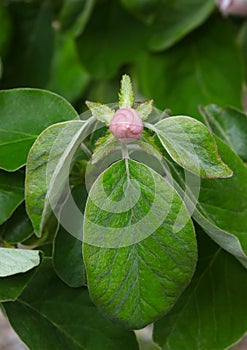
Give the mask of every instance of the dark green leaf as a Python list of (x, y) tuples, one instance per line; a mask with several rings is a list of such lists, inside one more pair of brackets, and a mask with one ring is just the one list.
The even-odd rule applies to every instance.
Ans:
[(69, 103), (61, 97), (57, 95), (47, 91), (35, 89), (15, 89), (0, 91), (0, 118), (1, 122), (0, 131), (0, 168), (12, 171), (18, 169), (26, 163), (27, 155), (31, 146), (39, 134), (50, 125), (57, 122), (78, 118), (77, 113)]
[(10, 174), (4, 171), (0, 171), (0, 225), (4, 222), (9, 218), (24, 199), (24, 178), (23, 174), (19, 173), (14, 173)]
[(203, 108), (202, 107), (202, 111), (207, 121), (213, 132), (232, 148), (244, 161), (247, 161), (247, 115), (235, 109), (230, 107), (223, 109), (214, 105), (210, 105)]
[(17, 244), (15, 243), (21, 242), (25, 240), (32, 235), (33, 231), (33, 228), (30, 220), (26, 213), (25, 206), (23, 203), (22, 205), (18, 207), (11, 217), (5, 224), (0, 227), (0, 234), (5, 242), (12, 244)]
[(227, 348), (242, 337), (247, 328), (246, 312), (247, 304), (246, 294), (247, 286), (247, 272), (236, 260), (223, 250), (208, 246), (209, 243), (204, 239), (201, 243), (202, 253), (196, 273), (190, 285), (183, 294), (173, 309), (162, 319), (154, 324), (154, 339), (161, 347), (161, 349), (179, 350), (210, 350), (221, 350)]
[(172, 48), (160, 54), (143, 54), (140, 59), (138, 68), (140, 87), (144, 95), (149, 98), (153, 98), (156, 106), (162, 109), (166, 108), (170, 108), (175, 115), (190, 115), (198, 117), (197, 106), (200, 104), (205, 104), (215, 103), (219, 105), (232, 105), (240, 108), (242, 84), (244, 79), (243, 64), (238, 47), (236, 46), (235, 33), (230, 23), (226, 20), (223, 21), (217, 17), (207, 22), (203, 27), (198, 29), (189, 36)]
[(0, 54), (1, 56), (5, 56), (8, 49), (12, 33), (12, 25), (10, 16), (6, 6), (0, 4)]
[(56, 215), (58, 215), (61, 206), (64, 202), (70, 190), (68, 187), (69, 172), (73, 157), (76, 151), (87, 135), (87, 128), (93, 120), (92, 118), (87, 122), (79, 120), (55, 124), (43, 131), (34, 144), (30, 151), (27, 164), (26, 179), (26, 195), (27, 211), (30, 217), (34, 227), (35, 232), (40, 238), (46, 223), (52, 212), (56, 209)]
[(160, 0), (121, 0), (122, 5), (135, 16), (138, 18), (142, 19), (146, 24), (152, 23), (157, 13), (157, 10)]
[(227, 165), (222, 162), (218, 153), (216, 144), (214, 139), (205, 125), (193, 118), (186, 116), (176, 116), (174, 117), (164, 119), (157, 123), (154, 127), (162, 144), (173, 159), (176, 162), (184, 168), (200, 176), (209, 178), (228, 177), (232, 175), (232, 171)]
[(80, 288), (74, 289), (67, 286), (58, 279), (51, 267), (51, 263), (47, 259), (41, 266), (32, 280), (16, 302), (3, 304), (6, 312), (11, 324), (20, 337), (31, 349), (40, 350), (59, 350), (63, 349), (74, 350), (100, 350), (104, 349), (111, 350), (124, 350), (129, 349), (134, 350), (138, 350), (138, 346), (134, 335), (131, 331), (122, 330), (103, 318), (92, 303), (87, 292), (86, 288)]
[(121, 65), (132, 62), (141, 54), (146, 42), (146, 29), (144, 25), (133, 18), (130, 14), (120, 7), (117, 1), (110, 1), (107, 3), (97, 4), (90, 20), (82, 35), (77, 40), (78, 49), (81, 61), (83, 65), (91, 74), (94, 78), (109, 78), (115, 75)]
[[(53, 261), (54, 267), (56, 272), (61, 279), (67, 284), (72, 287), (78, 287), (86, 284), (86, 273), (83, 260), (82, 251), (82, 242), (64, 229), (61, 225), (58, 231), (54, 242)], [(72, 189), (72, 194), (75, 201), (78, 207), (83, 214), (85, 205), (86, 204), (87, 192), (85, 186), (80, 186), (78, 185)], [(61, 215), (63, 216), (63, 212), (67, 210), (66, 202)], [(82, 226), (83, 215), (81, 215), (81, 219), (78, 225)], [(71, 215), (69, 220), (76, 220)]]
[(114, 164), (98, 177), (89, 194), (84, 221), (84, 259), (86, 267), (90, 293), (92, 298), (105, 314), (116, 322), (133, 329), (141, 328), (161, 316), (171, 308), (184, 288), (188, 284), (193, 273), (197, 257), (197, 251), (192, 222), (180, 198), (171, 186), (160, 176), (145, 165), (129, 160), (127, 170), (124, 159)]
[(33, 269), (25, 273), (21, 273), (11, 276), (5, 277), (1, 277), (0, 280), (0, 302), (12, 301), (17, 299), (17, 298), (21, 293), (33, 275), (37, 269)]
[(49, 78), (51, 60), (53, 51), (52, 13), (49, 5), (45, 0), (41, 3), (32, 4), (23, 2), (12, 4), (10, 8), (13, 19), (14, 29), (12, 44), (5, 61), (5, 67), (3, 81), (4, 88), (8, 88), (17, 86), (40, 87), (44, 87)]
[(156, 15), (153, 19), (152, 31), (153, 33), (149, 41), (149, 48), (156, 51), (160, 51), (168, 48), (191, 31), (203, 23), (211, 13), (215, 6), (215, 0), (201, 0), (197, 1), (193, 0), (161, 0), (156, 8)]
[(27, 250), (21, 249), (5, 248), (1, 248), (0, 246), (0, 277), (4, 277), (9, 276), (20, 273), (21, 272), (25, 272), (31, 269), (39, 264), (40, 262), (39, 252), (37, 251)]

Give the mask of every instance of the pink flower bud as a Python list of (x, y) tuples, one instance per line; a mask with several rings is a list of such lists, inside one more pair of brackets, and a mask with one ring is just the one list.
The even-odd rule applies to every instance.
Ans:
[(126, 142), (135, 140), (139, 138), (141, 136), (143, 128), (143, 124), (142, 120), (138, 114), (135, 109), (129, 108), (121, 108), (116, 111), (110, 123), (110, 130), (112, 134), (122, 142)]
[(246, 16), (247, 14), (247, 0), (217, 0), (216, 2), (222, 14), (225, 15), (234, 14), (232, 15)]

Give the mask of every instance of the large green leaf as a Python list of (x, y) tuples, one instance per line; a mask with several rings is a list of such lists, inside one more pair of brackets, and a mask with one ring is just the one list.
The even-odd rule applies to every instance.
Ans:
[(161, 347), (161, 349), (178, 350), (199, 350), (222, 350), (227, 348), (241, 338), (246, 331), (247, 327), (246, 311), (247, 305), (246, 293), (247, 289), (247, 272), (236, 260), (227, 253), (208, 242), (204, 239), (199, 247), (200, 258), (196, 273), (190, 285), (186, 290), (170, 313), (154, 325), (154, 339)]
[(244, 161), (247, 161), (247, 115), (241, 112), (236, 109), (229, 107), (224, 109), (216, 106), (217, 105), (209, 105), (201, 109), (207, 121), (213, 132), (232, 148)]
[(242, 84), (244, 79), (243, 64), (240, 54), (239, 49), (236, 44), (235, 33), (230, 23), (217, 17), (214, 17), (203, 26), (172, 48), (160, 54), (143, 54), (140, 58), (138, 67), (140, 87), (143, 93), (146, 97), (153, 98), (156, 106), (162, 109), (166, 108), (170, 108), (175, 115), (190, 115), (198, 117), (197, 106), (200, 104), (206, 104), (215, 103), (219, 105), (232, 105), (240, 108)]
[(171, 46), (188, 33), (203, 23), (211, 13), (215, 6), (214, 0), (176, 0), (178, 1), (170, 0), (161, 0), (156, 9), (156, 15), (153, 19), (153, 23), (151, 27), (152, 33), (149, 43), (149, 48), (156, 51), (160, 51), (166, 49)]
[(141, 53), (146, 44), (146, 36), (147, 32), (144, 25), (136, 20), (119, 5), (118, 1), (112, 1), (106, 2), (104, 1), (96, 5), (92, 16), (82, 35), (77, 40), (77, 44), (80, 57), (82, 64), (91, 74), (94, 78), (108, 78), (114, 76), (121, 65), (131, 62), (137, 58)]
[(39, 264), (40, 260), (38, 251), (27, 250), (8, 248), (0, 248), (0, 277), (4, 277), (9, 276), (20, 273), (21, 272), (25, 272), (31, 269)]
[(138, 346), (134, 335), (131, 331), (122, 330), (103, 318), (91, 301), (86, 288), (70, 288), (60, 281), (54, 272), (51, 267), (51, 263), (48, 259), (41, 266), (31, 281), (20, 296), (16, 302), (3, 303), (4, 307), (11, 324), (22, 340), (27, 344), (30, 349), (43, 350), (59, 350), (63, 349), (74, 350), (100, 350), (104, 349), (111, 350), (124, 350), (129, 349), (134, 350), (138, 350)]
[(4, 171), (0, 171), (0, 225), (4, 222), (9, 218), (24, 199), (24, 178), (23, 174), (17, 172), (10, 174)]
[(0, 167), (9, 171), (16, 170), (25, 164), (28, 152), (31, 146), (39, 134), (50, 125), (60, 121), (70, 120), (78, 117), (77, 113), (69, 103), (61, 97), (47, 91), (35, 89), (15, 89), (0, 91), (0, 118), (1, 122), (0, 129)]
[(27, 210), (33, 224), (36, 234), (40, 237), (44, 226), (52, 212), (60, 201), (62, 205), (70, 189), (64, 186), (68, 183), (70, 167), (72, 162), (73, 156), (87, 134), (87, 128), (93, 120), (92, 118), (86, 122), (79, 120), (55, 124), (43, 131), (34, 144), (30, 151), (27, 163), (26, 180), (26, 194)]
[(44, 1), (31, 4), (21, 1), (9, 5), (10, 12), (14, 20), (12, 45), (4, 62), (5, 66), (3, 82), (4, 88), (8, 88), (16, 86), (21, 87), (44, 87), (49, 78), (51, 60), (53, 52), (53, 41), (52, 14), (50, 5)]
[(181, 199), (170, 185), (159, 175), (151, 169), (130, 159), (127, 164), (122, 160), (114, 164), (98, 177), (90, 192), (85, 212), (84, 225), (84, 257), (87, 273), (89, 290), (93, 300), (107, 316), (116, 322), (133, 329), (141, 328), (166, 313), (173, 305), (184, 288), (189, 282), (194, 270), (197, 257), (197, 251), (193, 225)]
[(173, 159), (176, 162), (184, 168), (194, 173), (203, 177), (213, 178), (222, 177), (228, 177), (232, 175), (232, 172), (228, 166), (222, 162), (218, 153), (216, 144), (214, 139), (204, 124), (188, 116), (174, 116), (176, 117), (166, 118), (155, 124), (154, 129), (157, 133), (162, 144)]

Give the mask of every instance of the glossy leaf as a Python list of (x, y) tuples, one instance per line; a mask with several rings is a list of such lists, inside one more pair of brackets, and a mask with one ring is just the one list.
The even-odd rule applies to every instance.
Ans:
[(10, 174), (4, 171), (0, 171), (0, 224), (4, 223), (13, 213), (18, 206), (23, 202), (24, 198), (24, 176), (20, 173), (16, 173)]
[(37, 137), (42, 131), (50, 125), (57, 122), (78, 118), (77, 113), (69, 103), (61, 97), (47, 91), (35, 89), (14, 89), (0, 91), (0, 118), (1, 122), (0, 131), (0, 167), (9, 171), (13, 171), (24, 165), (30, 148)]
[(127, 174), (125, 161), (123, 160), (114, 164), (99, 176), (90, 191), (85, 213), (84, 224), (84, 256), (90, 293), (93, 300), (109, 318), (115, 322), (133, 329), (141, 328), (159, 317), (171, 308), (184, 288), (188, 284), (193, 273), (197, 257), (197, 251), (192, 222), (180, 198), (171, 186), (160, 176), (145, 165), (129, 160)]
[(221, 159), (218, 153), (216, 144), (213, 137), (205, 126), (204, 124), (190, 117), (184, 116), (174, 116), (176, 117), (167, 118), (157, 123), (154, 127), (162, 144), (173, 159), (176, 162), (184, 168), (200, 176), (209, 178), (228, 177), (232, 175), (232, 171)]
[(156, 15), (153, 20), (152, 33), (149, 43), (149, 48), (155, 51), (161, 51), (171, 46), (205, 21), (215, 7), (215, 3), (214, 0), (201, 0), (197, 1), (191, 0), (187, 1), (181, 0), (176, 1), (170, 0), (162, 0), (156, 8)]
[(7, 248), (0, 248), (0, 277), (4, 277), (13, 275), (17, 274), (21, 272), (25, 272), (29, 270), (38, 265), (40, 261), (39, 252), (37, 251), (17, 249)]
[(11, 217), (5, 224), (0, 227), (0, 234), (5, 242), (12, 244), (16, 244), (25, 240), (30, 237), (33, 233), (33, 228), (30, 220), (26, 212), (24, 203), (23, 205), (22, 203), (15, 211)]
[(26, 179), (26, 193), (27, 211), (30, 217), (34, 227), (35, 233), (40, 237), (45, 224), (52, 212), (58, 204), (58, 209), (64, 202), (67, 195), (67, 191), (65, 185), (68, 181), (69, 171), (73, 156), (85, 137), (87, 136), (85, 129), (92, 121), (92, 119), (87, 122), (83, 121), (73, 121), (55, 124), (45, 130), (38, 138), (30, 151), (27, 164)]
[(189, 36), (170, 49), (161, 54), (143, 54), (140, 58), (137, 70), (141, 92), (148, 98), (153, 98), (155, 102), (156, 107), (163, 109), (168, 108), (172, 110), (172, 114), (177, 115), (191, 115), (200, 118), (197, 109), (200, 104), (204, 105), (214, 103), (222, 106), (229, 105), (240, 107), (242, 84), (244, 77), (243, 64), (239, 49), (236, 44), (234, 27), (226, 20), (222, 21), (219, 17), (213, 17), (206, 24), (194, 32)]
[(16, 302), (12, 303), (4, 303), (4, 307), (11, 324), (22, 340), (27, 344), (29, 348), (39, 350), (59, 350), (63, 349), (74, 350), (84, 349), (91, 350), (102, 350), (102, 347), (108, 350), (126, 350), (126, 348), (138, 350), (138, 346), (135, 338), (134, 333), (119, 328), (102, 317), (93, 304), (90, 299), (86, 288), (81, 288), (73, 289), (68, 287), (57, 278), (51, 267), (51, 262), (48, 260), (43, 264), (27, 287), (24, 290)]
[(109, 78), (115, 75), (121, 65), (131, 62), (137, 58), (141, 53), (146, 44), (146, 37), (147, 31), (144, 25), (140, 22), (134, 20), (132, 16), (122, 8), (117, 1), (111, 1), (108, 3), (101, 2), (103, 3), (96, 4), (91, 18), (82, 35), (77, 38), (77, 42), (78, 50), (82, 64), (93, 77), (98, 78)]
[[(54, 242), (53, 255), (53, 264), (56, 272), (61, 279), (67, 284), (71, 287), (78, 287), (86, 284), (86, 273), (83, 260), (82, 251), (82, 244), (80, 240), (73, 236), (73, 232), (67, 232), (63, 226), (60, 226), (55, 238)], [(72, 194), (75, 201), (79, 209), (83, 214), (85, 208), (87, 193), (85, 186), (77, 185), (72, 190)], [(82, 225), (83, 216), (81, 213), (81, 219), (78, 225)], [(66, 202), (62, 212), (67, 211)], [(70, 220), (75, 220), (74, 216), (70, 216)]]
[(209, 243), (203, 238), (201, 249), (202, 251), (196, 273), (190, 285), (182, 295), (173, 309), (162, 319), (154, 324), (154, 339), (160, 345), (161, 349), (180, 350), (209, 350), (207, 349), (219, 350), (226, 349), (242, 337), (247, 328), (246, 314), (245, 312), (247, 305), (246, 293), (247, 287), (247, 272), (236, 260), (223, 250), (214, 246), (210, 247)]
[(244, 161), (247, 161), (247, 115), (241, 112), (236, 109), (229, 107), (224, 109), (216, 106), (217, 105), (210, 105), (201, 109), (207, 121), (213, 132), (232, 148)]

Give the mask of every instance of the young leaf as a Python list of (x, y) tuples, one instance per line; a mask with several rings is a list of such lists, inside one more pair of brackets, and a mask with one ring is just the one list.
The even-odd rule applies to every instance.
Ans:
[(96, 102), (85, 101), (87, 106), (90, 110), (92, 114), (92, 116), (101, 121), (105, 123), (107, 124), (105, 125), (109, 125), (112, 118), (113, 118), (115, 111), (110, 108), (109, 106)]
[(171, 308), (182, 291), (189, 282), (194, 271), (197, 255), (196, 242), (192, 223), (182, 201), (173, 188), (159, 175), (145, 165), (129, 160), (127, 168), (124, 159), (114, 164), (99, 176), (90, 191), (86, 207), (84, 222), (84, 257), (87, 273), (89, 290), (93, 300), (109, 318), (118, 323), (133, 329), (141, 328), (164, 314)]
[(203, 113), (213, 132), (232, 148), (244, 161), (247, 161), (247, 115), (241, 112), (236, 109), (230, 107), (223, 109), (215, 105), (209, 105), (201, 108), (201, 113)]
[(129, 349), (134, 350), (138, 350), (138, 345), (133, 332), (121, 329), (103, 318), (91, 301), (86, 288), (70, 288), (63, 283), (56, 275), (52, 267), (50, 259), (46, 259), (41, 265), (32, 279), (19, 297), (16, 302), (9, 302), (3, 304), (5, 310), (12, 326), (17, 333), (30, 349), (43, 350), (59, 350), (63, 349), (74, 350), (100, 350), (104, 349), (111, 350), (124, 350)]
[(30, 148), (35, 140), (42, 131), (50, 125), (59, 122), (78, 118), (78, 114), (70, 104), (63, 98), (53, 93), (47, 91), (35, 89), (14, 89), (12, 90), (0, 91), (0, 118), (1, 122), (0, 135), (0, 168), (10, 171), (13, 171), (21, 167), (26, 163), (26, 159)]
[(45, 224), (54, 208), (59, 204), (63, 204), (67, 194), (65, 190), (65, 185), (68, 179), (68, 174), (73, 156), (83, 140), (87, 131), (87, 127), (90, 127), (93, 119), (86, 121), (72, 121), (53, 125), (44, 131), (38, 138), (30, 151), (27, 163), (26, 178), (26, 201), (27, 211), (31, 219), (36, 234), (40, 238)]
[(7, 248), (0, 248), (0, 277), (10, 276), (21, 272), (25, 272), (31, 269), (39, 264), (40, 262), (39, 252), (38, 251), (26, 250)]
[(204, 237), (199, 248), (199, 254), (201, 246), (201, 252), (197, 269), (190, 285), (182, 295), (173, 309), (163, 318), (154, 324), (154, 339), (160, 346), (162, 350), (188, 350), (207, 350), (211, 349), (216, 350), (228, 349), (234, 343), (240, 339), (246, 331), (247, 327), (246, 316), (247, 301), (246, 297), (247, 281), (247, 272), (236, 260), (223, 250), (209, 242)]
[(6, 172), (0, 170), (0, 225), (8, 219), (13, 213), (18, 206), (23, 202), (24, 198), (24, 176), (18, 172), (10, 174)]
[(134, 94), (131, 80), (129, 76), (125, 74), (126, 75), (123, 75), (121, 82), (121, 86), (119, 96), (119, 108), (132, 108), (134, 101)]
[(147, 118), (152, 111), (153, 107), (153, 100), (146, 100), (148, 101), (144, 101), (144, 102), (137, 106), (136, 110), (139, 115), (143, 121), (144, 120), (147, 119)]
[(200, 176), (208, 178), (227, 177), (231, 176), (232, 172), (227, 165), (223, 163), (218, 153), (216, 144), (213, 137), (205, 126), (200, 122), (192, 118), (185, 116), (177, 116), (175, 117), (167, 118), (155, 124), (155, 129), (162, 144), (173, 159), (177, 163), (184, 168)]

